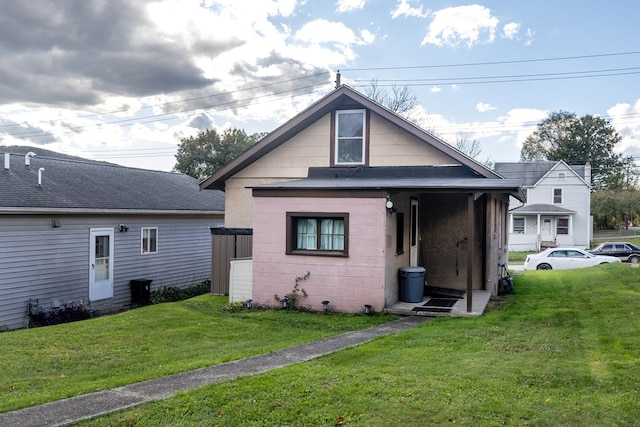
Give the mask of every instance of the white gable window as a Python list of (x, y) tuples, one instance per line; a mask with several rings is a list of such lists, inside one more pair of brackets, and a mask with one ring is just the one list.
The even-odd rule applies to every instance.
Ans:
[(564, 172), (558, 172), (557, 175), (557, 180), (566, 180), (566, 173)]
[(157, 239), (158, 227), (142, 227), (141, 230), (141, 254), (153, 254), (157, 253)]
[(337, 110), (336, 115), (335, 144), (335, 156), (334, 161), (336, 165), (361, 165), (365, 163), (365, 128), (366, 110)]
[(554, 188), (553, 191), (553, 203), (556, 204), (562, 204), (562, 189), (560, 188)]

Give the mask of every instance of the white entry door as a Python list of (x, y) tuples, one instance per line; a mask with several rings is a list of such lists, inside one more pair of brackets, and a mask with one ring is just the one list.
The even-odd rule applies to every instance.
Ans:
[(418, 266), (418, 253), (420, 244), (419, 237), (419, 225), (418, 220), (419, 216), (418, 205), (418, 199), (411, 199), (410, 231), (410, 266)]
[(114, 228), (99, 228), (90, 230), (90, 238), (89, 277), (89, 297), (90, 301), (94, 301), (113, 297), (113, 257), (114, 251), (113, 247), (114, 233)]
[(542, 217), (541, 219), (542, 223), (541, 228), (541, 240), (544, 241), (551, 241), (555, 240), (554, 234), (553, 231), (553, 219), (548, 217)]

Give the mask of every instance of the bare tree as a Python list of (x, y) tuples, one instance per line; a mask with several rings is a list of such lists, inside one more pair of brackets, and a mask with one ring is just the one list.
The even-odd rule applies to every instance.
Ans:
[(417, 99), (417, 95), (414, 93), (406, 86), (401, 87), (393, 83), (391, 87), (391, 93), (385, 89), (380, 87), (376, 78), (370, 82), (370, 86), (365, 89), (365, 93), (368, 97), (403, 117), (418, 105)]

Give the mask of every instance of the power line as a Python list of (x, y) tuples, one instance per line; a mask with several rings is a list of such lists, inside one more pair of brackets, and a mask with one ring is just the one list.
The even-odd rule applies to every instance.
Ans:
[[(255, 86), (248, 87), (231, 91), (222, 92), (189, 98), (163, 103), (147, 105), (140, 107), (136, 111), (168, 106), (176, 104), (196, 101), (209, 98), (214, 98), (236, 94), (241, 92), (265, 89), (274, 86), (305, 79), (309, 79), (329, 74), (329, 72), (321, 72), (303, 76)], [(125, 110), (120, 110), (82, 115), (76, 118), (80, 119), (125, 113), (131, 111), (131, 109), (123, 109)], [(8, 125), (0, 125), (0, 129), (10, 127), (21, 126), (18, 124), (12, 124)], [(135, 119), (124, 119), (127, 120), (137, 120)], [(39, 122), (45, 121), (44, 119)]]
[(425, 65), (409, 66), (383, 67), (355, 68), (342, 68), (342, 70), (353, 71), (370, 71), (393, 70), (419, 69), (440, 68), (465, 67), (493, 65), (498, 65), (524, 63), (545, 62), (560, 61), (580, 59), (586, 59), (617, 56), (635, 55), (640, 54), (640, 51), (632, 51), (628, 52), (623, 52), (585, 55), (529, 59), (483, 62), (468, 63), (448, 64)]

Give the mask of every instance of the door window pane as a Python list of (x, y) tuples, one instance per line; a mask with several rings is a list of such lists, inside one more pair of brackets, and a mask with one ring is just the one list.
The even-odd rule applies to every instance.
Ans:
[(105, 280), (109, 280), (109, 236), (95, 236), (95, 249), (94, 280), (98, 281)]

